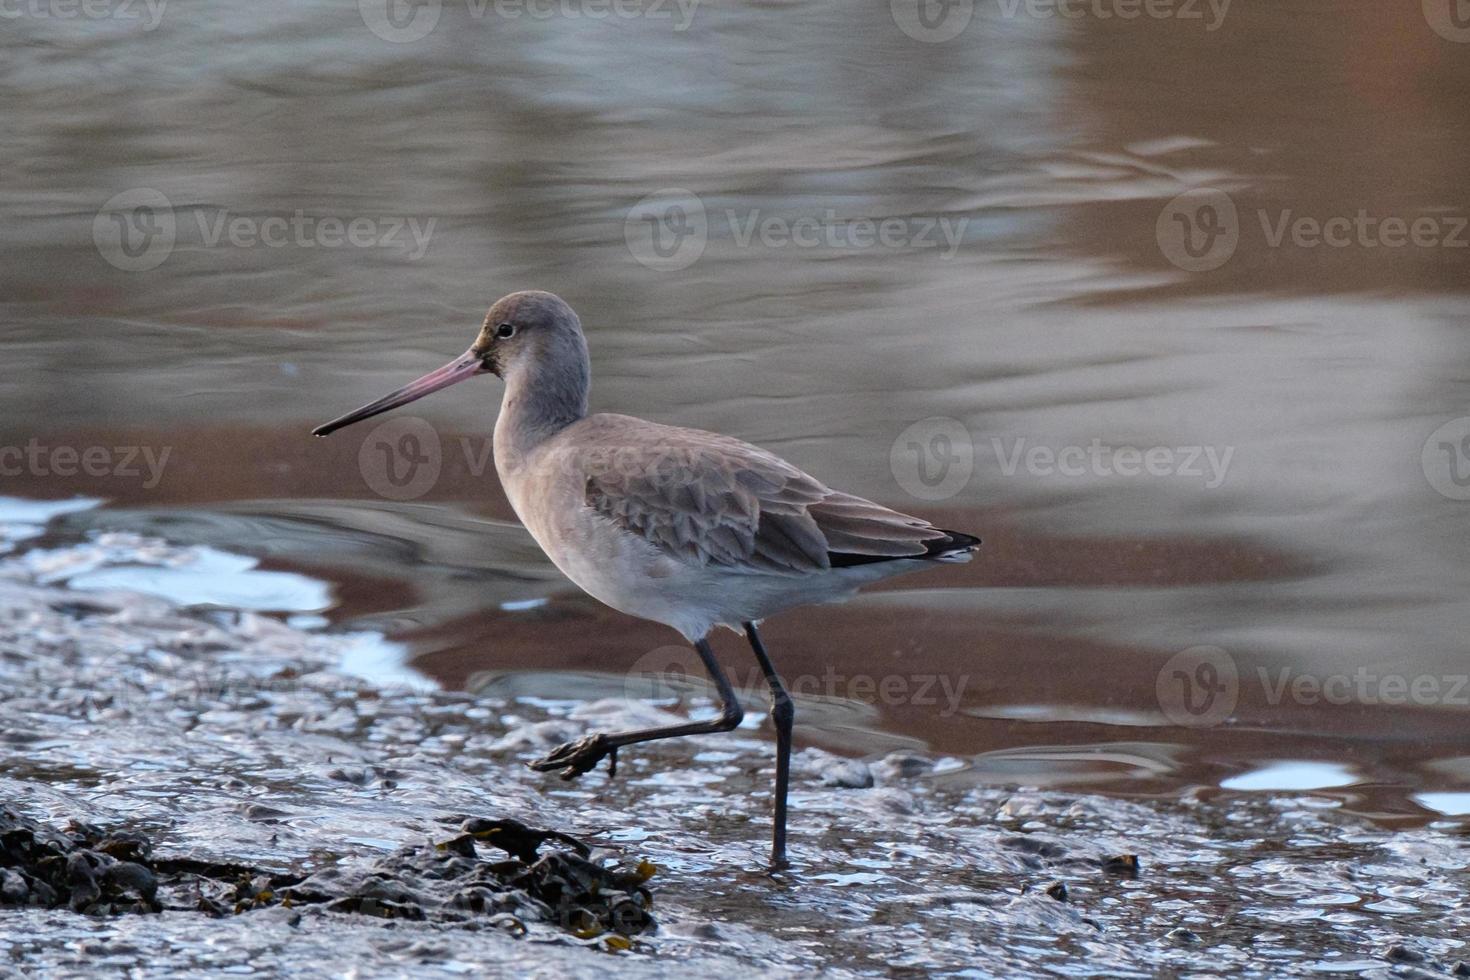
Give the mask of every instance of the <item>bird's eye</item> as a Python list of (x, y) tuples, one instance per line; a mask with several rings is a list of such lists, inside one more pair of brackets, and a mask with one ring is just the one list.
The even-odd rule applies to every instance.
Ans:
[(515, 326), (507, 322), (497, 325), (494, 336), (498, 339), (506, 339), (511, 337), (515, 332)]

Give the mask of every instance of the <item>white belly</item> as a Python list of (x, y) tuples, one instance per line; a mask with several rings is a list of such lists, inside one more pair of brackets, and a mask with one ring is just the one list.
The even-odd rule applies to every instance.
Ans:
[(921, 562), (895, 561), (838, 569), (782, 574), (686, 561), (665, 554), (640, 536), (627, 531), (586, 504), (584, 483), (575, 471), (552, 466), (539, 471), (533, 466), (500, 476), (516, 514), (558, 569), (592, 597), (625, 614), (669, 625), (694, 642), (720, 624), (734, 628), (796, 606), (848, 598), (863, 584), (914, 569)]

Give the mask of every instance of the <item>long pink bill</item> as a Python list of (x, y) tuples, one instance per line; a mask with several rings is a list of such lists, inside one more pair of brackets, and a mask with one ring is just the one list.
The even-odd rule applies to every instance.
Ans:
[(468, 350), (465, 354), (446, 365), (376, 400), (313, 429), (312, 434), (316, 436), (325, 436), (338, 429), (409, 403), (431, 393), (450, 386), (487, 370), (480, 357)]

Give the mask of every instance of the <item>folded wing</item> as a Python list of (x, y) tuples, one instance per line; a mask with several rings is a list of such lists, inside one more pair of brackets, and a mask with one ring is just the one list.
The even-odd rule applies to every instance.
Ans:
[(586, 505), (668, 554), (686, 562), (778, 573), (806, 572), (900, 558), (926, 558), (972, 546), (977, 540), (942, 530), (922, 520), (830, 488), (773, 454), (736, 439), (700, 431), (670, 427), (616, 417), (599, 417), (618, 421), (610, 426), (621, 436), (606, 452), (586, 461)]

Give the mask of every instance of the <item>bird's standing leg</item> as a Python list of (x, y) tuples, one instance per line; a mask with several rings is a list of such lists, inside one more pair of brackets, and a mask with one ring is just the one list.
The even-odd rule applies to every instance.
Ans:
[(617, 750), (622, 746), (661, 739), (729, 731), (737, 727), (743, 719), (743, 709), (706, 639), (701, 639), (694, 644), (707, 670), (715, 682), (721, 702), (720, 715), (713, 720), (615, 733), (594, 733), (558, 747), (545, 757), (529, 764), (531, 769), (544, 772), (558, 770), (563, 779), (573, 779), (591, 770), (603, 757), (611, 757), (609, 773), (615, 772)]
[(787, 799), (789, 786), (791, 746), (794, 717), (794, 705), (766, 652), (754, 622), (745, 622), (743, 626), (753, 651), (771, 689), (772, 700), (771, 715), (777, 735), (776, 785), (774, 798), (773, 837), (771, 865), (773, 871), (789, 867), (786, 850)]

